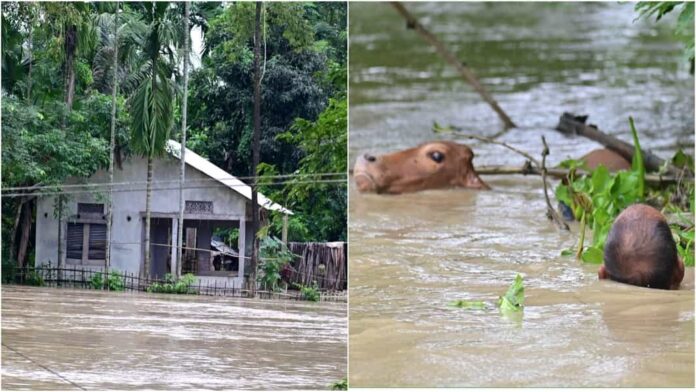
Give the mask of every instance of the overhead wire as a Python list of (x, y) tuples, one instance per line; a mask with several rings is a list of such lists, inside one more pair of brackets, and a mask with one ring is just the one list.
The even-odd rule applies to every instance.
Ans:
[[(284, 174), (278, 175), (250, 176), (241, 177), (235, 176), (226, 177), (195, 179), (189, 179), (185, 182), (216, 182), (234, 180), (247, 180), (270, 179), (281, 179), (301, 177), (308, 177), (312, 176), (327, 177), (346, 176), (346, 172), (328, 172), (324, 173), (313, 173), (309, 174), (301, 173)], [(146, 179), (141, 181), (129, 181), (109, 183), (107, 182), (91, 183), (69, 184), (55, 185), (57, 184), (10, 187), (6, 187), (2, 188), (2, 192), (12, 191), (27, 190), (33, 191), (39, 189), (49, 188), (53, 189), (58, 188), (92, 187), (107, 187), (113, 185), (148, 184)], [(175, 179), (171, 180), (167, 180), (153, 181), (156, 183), (178, 183), (181, 179)]]
[[(45, 191), (23, 192), (14, 192), (6, 193), (3, 189), (2, 197), (46, 196), (61, 195), (90, 194), (102, 191), (106, 192), (108, 187), (102, 190), (97, 189), (75, 190), (57, 190)], [(347, 185), (347, 179), (328, 179), (326, 180), (302, 181), (289, 180), (278, 182), (258, 183), (257, 186), (283, 186), (287, 184), (338, 184)], [(217, 182), (205, 185), (185, 185), (182, 189), (199, 189), (214, 188), (222, 185)], [(110, 190), (115, 193), (120, 192), (132, 192), (147, 191), (147, 186), (132, 187), (119, 189)], [(151, 191), (159, 191), (178, 190), (180, 186), (172, 187), (154, 187), (160, 182), (154, 182)], [(245, 184), (221, 184), (230, 188), (246, 188), (252, 186)], [(55, 185), (43, 189), (56, 189)]]

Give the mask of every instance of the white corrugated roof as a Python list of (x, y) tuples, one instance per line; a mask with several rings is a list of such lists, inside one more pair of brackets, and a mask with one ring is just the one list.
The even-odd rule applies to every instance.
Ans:
[[(252, 191), (251, 187), (234, 176), (228, 173), (194, 152), (187, 148), (185, 156), (186, 163), (237, 192), (249, 200), (251, 200)], [(275, 211), (279, 211), (283, 213), (293, 215), (292, 211), (274, 202), (266, 197), (261, 193), (257, 193), (257, 199), (259, 206), (265, 209)], [(167, 144), (167, 151), (176, 158), (180, 159), (181, 143), (170, 139)]]

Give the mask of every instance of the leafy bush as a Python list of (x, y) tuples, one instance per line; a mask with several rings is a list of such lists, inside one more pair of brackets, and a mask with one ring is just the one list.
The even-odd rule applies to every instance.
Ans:
[[(113, 269), (108, 275), (108, 287), (110, 291), (125, 291), (125, 285), (122, 277), (117, 270)], [(92, 288), (98, 290), (103, 289), (105, 284), (103, 274), (100, 272), (96, 272), (92, 277), (90, 284)]]
[[(603, 260), (603, 251), (607, 236), (616, 217), (626, 208), (635, 203), (642, 202), (664, 205), (666, 210), (676, 213), (685, 223), (671, 225), (679, 253), (687, 266), (694, 266), (694, 251), (693, 246), (694, 230), (693, 219), (685, 218), (679, 207), (688, 208), (693, 218), (693, 202), (694, 188), (693, 183), (684, 182), (663, 190), (649, 189), (645, 183), (645, 169), (637, 133), (632, 118), (629, 118), (635, 148), (631, 170), (611, 173), (602, 165), (587, 174), (578, 177), (574, 176), (577, 169), (587, 169), (582, 161), (570, 160), (563, 162), (561, 165), (571, 170), (568, 176), (568, 185), (560, 184), (555, 191), (556, 198), (570, 207), (575, 218), (581, 222), (579, 245), (575, 254), (585, 262), (601, 264)], [(668, 163), (693, 172), (693, 160), (680, 151)], [(675, 205), (670, 202), (673, 193), (686, 194), (683, 201)], [(585, 247), (585, 226), (590, 227), (592, 234), (590, 245)], [(570, 255), (572, 251), (564, 250), (561, 255)]]
[(11, 283), (14, 281), (16, 272), (16, 262), (8, 258), (3, 257), (1, 262), (2, 274), (2, 283)]
[(146, 292), (155, 293), (184, 294), (192, 294), (191, 287), (195, 281), (195, 276), (190, 273), (184, 275), (176, 281), (171, 274), (167, 273), (164, 279), (164, 283), (156, 282), (149, 285)]
[(303, 299), (308, 301), (317, 302), (320, 300), (321, 296), (319, 289), (317, 285), (316, 281), (314, 281), (312, 286), (306, 286), (298, 284), (294, 285), (299, 288)]
[(344, 377), (338, 381), (335, 382), (330, 385), (331, 390), (348, 390), (348, 382), (347, 377)]
[(25, 283), (32, 286), (44, 286), (45, 283), (41, 275), (35, 270), (31, 270), (31, 271), (27, 273)]
[(259, 252), (261, 260), (260, 269), (262, 273), (257, 280), (262, 283), (266, 288), (275, 291), (279, 291), (279, 283), (281, 279), (281, 272), (284, 266), (291, 262), (293, 258), (293, 254), (282, 241), (275, 237), (267, 236), (261, 240)]

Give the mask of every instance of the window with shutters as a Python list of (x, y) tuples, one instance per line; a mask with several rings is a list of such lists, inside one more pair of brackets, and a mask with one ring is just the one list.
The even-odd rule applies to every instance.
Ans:
[(67, 229), (66, 259), (69, 264), (77, 264), (100, 265), (105, 262), (106, 244), (106, 225), (98, 223), (91, 223), (69, 222)]

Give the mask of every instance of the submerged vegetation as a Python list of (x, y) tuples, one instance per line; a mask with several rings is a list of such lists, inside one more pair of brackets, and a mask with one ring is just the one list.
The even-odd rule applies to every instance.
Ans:
[[(499, 308), (502, 313), (518, 312), (523, 310), (524, 306), (524, 290), (523, 277), (519, 274), (517, 274), (513, 282), (509, 287), (505, 294), (499, 297), (495, 307)], [(456, 300), (449, 303), (449, 306), (458, 308), (474, 310), (483, 310), (493, 308), (493, 306), (486, 302), (480, 301)]]
[(342, 379), (331, 384), (330, 387), (331, 390), (348, 390), (348, 382), (347, 377), (343, 377)]
[(90, 284), (93, 289), (99, 290), (104, 289), (106, 285), (110, 291), (125, 291), (125, 285), (124, 281), (122, 277), (117, 270), (113, 269), (108, 274), (108, 284), (105, 284), (103, 273), (99, 272), (95, 273), (90, 281)]
[(152, 293), (186, 294), (192, 294), (191, 286), (192, 286), (196, 279), (194, 275), (190, 273), (185, 274), (179, 279), (175, 279), (170, 273), (165, 274), (164, 282), (154, 282), (147, 288), (147, 292)]
[[(631, 170), (610, 173), (602, 164), (592, 171), (588, 171), (583, 161), (575, 160), (563, 161), (562, 166), (570, 169), (566, 184), (557, 185), (555, 193), (557, 200), (569, 206), (575, 219), (580, 222), (580, 231), (578, 244), (575, 251), (567, 249), (561, 255), (569, 255), (574, 253), (585, 262), (598, 264), (602, 263), (604, 246), (607, 236), (616, 217), (627, 207), (638, 202), (650, 204), (667, 214), (679, 253), (687, 266), (694, 266), (694, 185), (692, 181), (694, 170), (693, 158), (685, 154), (680, 149), (671, 160), (667, 161), (661, 171), (665, 172), (670, 165), (678, 170), (683, 181), (662, 188), (648, 186), (645, 181), (645, 169), (637, 132), (632, 119), (629, 119), (634, 143), (634, 157)], [(585, 245), (585, 228), (591, 229), (592, 236), (589, 240), (589, 245)], [(588, 174), (576, 175), (578, 169), (584, 169)]]
[(502, 312), (508, 312), (512, 311), (514, 312), (523, 310), (524, 304), (524, 290), (523, 279), (521, 275), (517, 274), (514, 281), (503, 296), (499, 297), (497, 304)]
[(299, 284), (294, 284), (300, 291), (302, 298), (307, 301), (316, 302), (320, 301), (321, 297), (321, 292), (320, 294), (319, 288), (315, 280), (311, 286), (307, 286)]

